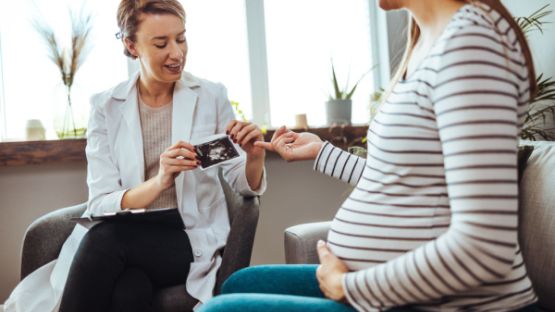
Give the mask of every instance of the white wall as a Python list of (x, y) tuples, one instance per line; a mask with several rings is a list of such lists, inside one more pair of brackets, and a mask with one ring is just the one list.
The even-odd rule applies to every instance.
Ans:
[(72, 205), (86, 200), (87, 192), (85, 180), (86, 176), (85, 162), (75, 163), (55, 164), (17, 167), (0, 167), (0, 251), (0, 302), (4, 301), (19, 279), (20, 265), (20, 251), (25, 230), (27, 226), (40, 216), (57, 208)]

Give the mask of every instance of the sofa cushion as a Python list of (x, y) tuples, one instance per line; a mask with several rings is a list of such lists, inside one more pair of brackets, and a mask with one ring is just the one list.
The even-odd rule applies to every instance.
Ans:
[(555, 310), (555, 261), (555, 168), (555, 143), (551, 142), (534, 143), (534, 150), (529, 159), (520, 184), (519, 238), (527, 269), (539, 299), (539, 304), (541, 308), (551, 311)]

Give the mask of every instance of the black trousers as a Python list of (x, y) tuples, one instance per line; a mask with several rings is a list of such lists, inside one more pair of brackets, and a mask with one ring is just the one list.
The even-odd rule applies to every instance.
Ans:
[[(185, 283), (193, 257), (189, 239), (182, 227), (170, 222), (155, 223), (151, 222), (123, 222), (105, 222), (95, 226), (84, 237), (73, 260), (61, 301), (60, 312), (75, 312), (128, 311), (141, 312), (151, 311), (153, 294), (158, 289)], [(173, 220), (182, 220), (176, 210)]]

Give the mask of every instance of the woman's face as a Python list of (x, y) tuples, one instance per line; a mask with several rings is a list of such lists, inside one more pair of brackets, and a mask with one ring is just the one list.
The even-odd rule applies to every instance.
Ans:
[(126, 45), (131, 53), (139, 58), (141, 66), (141, 73), (147, 77), (143, 78), (151, 79), (161, 82), (174, 82), (180, 79), (186, 60), (187, 51), (188, 49), (185, 34), (185, 29), (183, 21), (179, 17), (169, 14), (143, 14), (140, 18), (140, 23), (136, 36), (136, 43), (126, 39)]

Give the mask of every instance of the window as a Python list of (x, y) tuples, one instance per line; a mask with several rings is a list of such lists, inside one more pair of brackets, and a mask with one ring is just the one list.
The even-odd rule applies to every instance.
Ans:
[[(349, 77), (352, 84), (372, 67), (369, 15), (369, 2), (365, 0), (277, 0), (265, 0), (266, 35), (268, 56), (268, 71), (270, 91), (271, 122), (273, 126), (292, 123), (294, 113), (307, 113), (309, 126), (325, 125), (325, 102), (332, 91), (331, 74), (331, 59), (333, 61), (340, 85), (344, 85)], [(353, 98), (353, 122), (359, 123), (368, 122), (367, 106), (370, 100), (370, 94), (373, 88), (373, 74), (368, 74), (358, 87)]]
[[(237, 101), (246, 117), (266, 126), (273, 127), (284, 124), (291, 125), (295, 114), (306, 112), (310, 126), (325, 125), (325, 103), (331, 91), (331, 60), (333, 60), (340, 83), (345, 85), (348, 76), (351, 84), (374, 65), (378, 50), (372, 43), (371, 32), (376, 37), (375, 18), (369, 18), (376, 5), (374, 0), (188, 0), (181, 0), (187, 13), (186, 27), (189, 46), (186, 70), (201, 78), (221, 82), (227, 87), (230, 100)], [(58, 69), (47, 57), (47, 49), (33, 27), (31, 22), (38, 9), (28, 1), (0, 2), (0, 140), (24, 138), (26, 119), (41, 119), (47, 131), (47, 138), (55, 138), (54, 127), (57, 103), (65, 103), (60, 97), (61, 81)], [(113, 37), (117, 29), (115, 17), (119, 1), (86, 1), (88, 9), (94, 11), (93, 49), (77, 75), (73, 90), (73, 104), (83, 120), (89, 111), (89, 99), (92, 94), (105, 90), (128, 78), (130, 73), (138, 69), (137, 61), (128, 61), (122, 52), (121, 42)], [(367, 122), (369, 98), (381, 74), (375, 72), (364, 77), (353, 98), (353, 123)], [(57, 1), (35, 0), (41, 13), (61, 33), (68, 33), (69, 25), (66, 1), (74, 5), (83, 2), (73, 0)], [(31, 12), (25, 18), (9, 12)]]
[(189, 47), (187, 62), (185, 69), (194, 75), (208, 80), (222, 82), (228, 90), (228, 96), (230, 100), (239, 102), (241, 109), (248, 119), (252, 118), (251, 86), (250, 81), (245, 6), (245, 0), (181, 0), (187, 14), (186, 21), (187, 38)]
[(3, 79), (2, 52), (2, 40), (1, 35), (2, 33), (1, 28), (1, 24), (0, 27), (0, 141), (5, 137), (6, 127), (5, 102), (4, 96), (5, 94), (3, 88)]
[[(63, 111), (64, 105), (62, 84), (59, 70), (47, 56), (47, 48), (32, 25), (33, 17), (40, 12), (61, 38), (67, 37), (69, 30), (68, 4), (63, 1), (36, 1), (37, 8), (29, 1), (4, 1), (0, 3), (1, 55), (3, 62), (1, 81), (3, 88), (2, 96), (4, 100), (4, 117), (2, 121), (5, 131), (3, 139), (19, 139), (24, 138), (26, 119), (40, 119), (47, 130), (47, 138), (56, 138), (53, 128), (56, 112)], [(89, 99), (91, 95), (106, 89), (127, 78), (127, 68), (121, 45), (114, 37), (116, 28), (115, 16), (117, 1), (89, 1), (88, 6), (94, 13), (94, 29), (91, 40), (95, 44), (85, 62), (76, 75), (72, 95), (73, 106), (77, 117), (85, 120), (89, 109)], [(34, 12), (23, 17), (12, 12)]]

